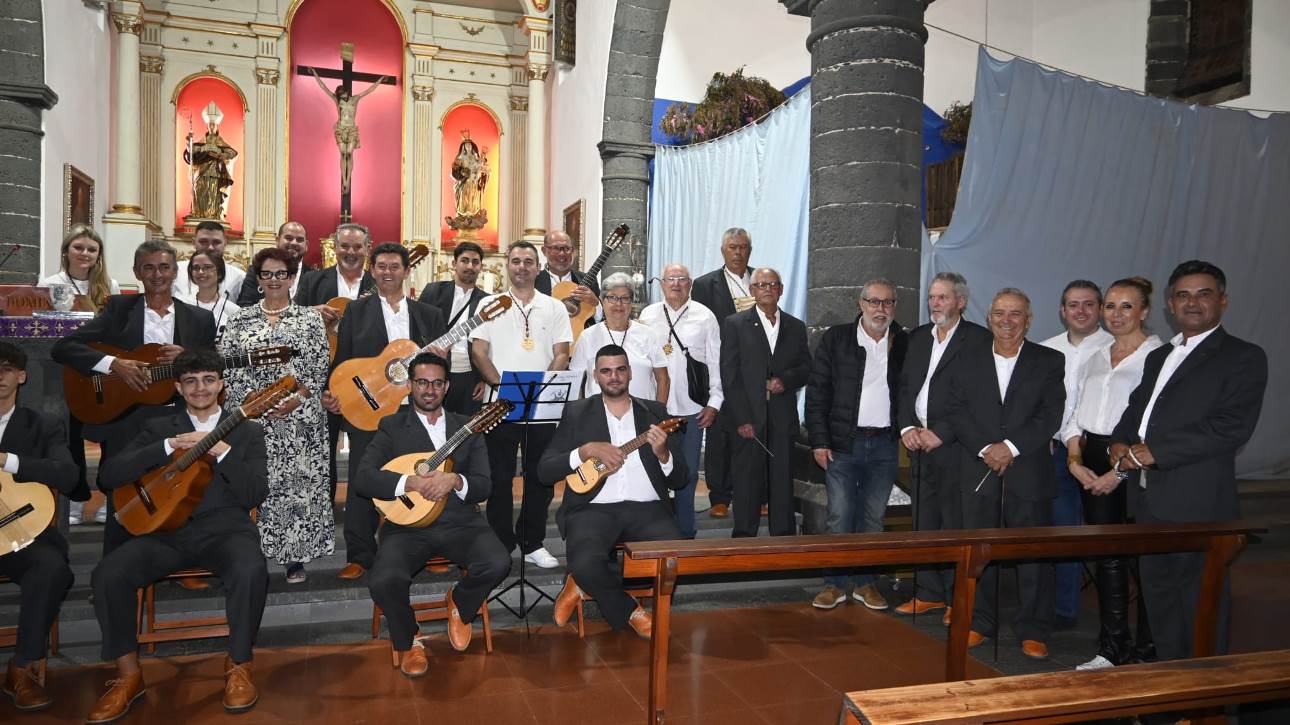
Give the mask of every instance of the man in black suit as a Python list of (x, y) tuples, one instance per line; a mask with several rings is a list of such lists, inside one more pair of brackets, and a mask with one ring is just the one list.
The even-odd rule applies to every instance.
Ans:
[[(715, 316), (719, 325), (737, 312), (736, 305), (746, 306), (752, 302), (751, 286), (753, 273), (748, 264), (752, 248), (750, 235), (744, 228), (732, 227), (723, 233), (720, 248), (724, 263), (722, 267), (699, 277), (694, 281), (691, 293), (692, 298), (710, 309)], [(706, 431), (704, 462), (704, 478), (709, 491), (712, 518), (724, 518), (728, 516), (733, 492), (733, 479), (731, 475), (731, 452), (738, 445), (728, 426), (723, 424), (720, 411), (716, 421)]]
[[(947, 417), (948, 379), (962, 352), (972, 347), (990, 345), (993, 339), (988, 329), (962, 318), (969, 294), (967, 282), (959, 273), (943, 271), (934, 277), (929, 289), (927, 302), (930, 322), (912, 331), (900, 378), (897, 420), (902, 442), (912, 455), (912, 473), (915, 484), (913, 500), (917, 529), (922, 531), (962, 528), (959, 449)], [(917, 570), (915, 597), (896, 607), (895, 611), (902, 614), (917, 614), (946, 607), (952, 601), (954, 567), (926, 565)], [(948, 610), (941, 620), (948, 626), (951, 614)]]
[[(148, 386), (147, 364), (103, 354), (88, 343), (105, 343), (128, 351), (149, 342), (162, 344), (160, 362), (170, 363), (187, 348), (210, 348), (214, 346), (215, 322), (210, 312), (172, 298), (172, 288), (176, 273), (175, 250), (165, 241), (146, 241), (135, 250), (134, 273), (144, 289), (142, 295), (112, 295), (97, 316), (55, 344), (51, 352), (54, 361), (69, 366), (83, 375), (115, 373), (133, 389), (142, 390)], [(100, 473), (104, 463), (121, 451), (148, 418), (173, 413), (173, 405), (158, 406), (136, 406), (116, 420), (106, 424), (84, 426), (85, 439), (101, 442)], [(113, 504), (109, 496), (103, 547), (104, 556), (129, 538), (129, 534), (115, 521)]]
[[(672, 540), (682, 538), (672, 512), (668, 490), (680, 490), (688, 481), (680, 435), (669, 436), (656, 425), (669, 417), (663, 403), (632, 397), (628, 391), (632, 372), (623, 347), (611, 344), (598, 349), (593, 373), (602, 393), (566, 405), (557, 431), (539, 463), (540, 480), (553, 486), (592, 457), (607, 465), (607, 476), (599, 486), (583, 494), (567, 488), (555, 519), (566, 542), (569, 576), (554, 605), (556, 625), (564, 627), (584, 592), (595, 599), (607, 622), (615, 631), (629, 625), (641, 637), (649, 640), (652, 630), (652, 618), (624, 588), (620, 574), (615, 569), (614, 545), (626, 541)], [(619, 447), (644, 433), (649, 443), (624, 456)]]
[[(1004, 288), (995, 294), (988, 317), (994, 344), (963, 350), (950, 378), (946, 417), (959, 444), (960, 480), (964, 526), (971, 529), (1052, 526), (1052, 500), (1056, 495), (1056, 481), (1048, 442), (1063, 421), (1065, 359), (1061, 353), (1024, 339), (1033, 317), (1028, 296), (1016, 288)], [(1050, 560), (1020, 563), (1016, 567), (1020, 606), (1013, 623), (1025, 656), (1045, 660), (1054, 617), (1054, 568)], [(996, 566), (990, 566), (980, 580), (968, 646), (977, 646), (997, 633)]]
[[(68, 543), (52, 523), (22, 549), (0, 556), (0, 574), (19, 584), (21, 595), (17, 623), (16, 650), (8, 665), (3, 691), (11, 697), (16, 708), (21, 711), (43, 710), (53, 703), (44, 688), (45, 660), (48, 634), (74, 578), (68, 560)], [(17, 391), (26, 381), (26, 353), (10, 343), (0, 341), (0, 468), (16, 481), (42, 483), (68, 495), (79, 485), (79, 473), (68, 450), (65, 435), (60, 426), (52, 426), (33, 409), (17, 406)]]
[[(146, 689), (138, 660), (136, 590), (178, 570), (191, 567), (211, 569), (223, 583), (230, 635), (224, 668), (226, 682), (223, 703), (228, 712), (243, 712), (253, 707), (259, 697), (251, 680), (253, 648), (264, 608), (268, 578), (258, 530), (248, 514), (268, 496), (268, 477), (264, 433), (258, 421), (243, 421), (208, 449), (212, 476), (190, 518), (177, 529), (133, 537), (103, 559), (91, 574), (95, 611), (102, 634), (102, 659), (116, 661), (116, 674), (87, 717), (89, 722), (110, 722), (124, 715)], [(193, 448), (231, 414), (220, 409), (219, 396), (224, 386), (221, 357), (209, 349), (187, 351), (176, 359), (177, 388), (187, 406), (181, 411), (148, 420), (123, 453), (104, 463), (99, 480), (110, 492), (172, 462), (172, 453)]]
[[(479, 273), (482, 268), (483, 249), (473, 242), (459, 242), (453, 250), (452, 279), (428, 283), (422, 290), (419, 301), (436, 307), (443, 313), (448, 329), (468, 320), (475, 314), (479, 303), (488, 294), (476, 285)], [(443, 404), (449, 412), (469, 414), (479, 410), (485, 387), (471, 359), (468, 340), (464, 338), (450, 350), (449, 388)]]
[[(408, 272), (409, 251), (398, 243), (382, 243), (372, 249), (370, 268), (374, 275), (377, 292), (352, 303), (341, 319), (333, 367), (351, 359), (377, 357), (391, 341), (407, 338), (420, 347), (432, 342), (447, 330), (440, 310), (405, 297), (404, 285)], [(377, 550), (375, 534), (379, 516), (369, 497), (347, 494), (344, 519), (347, 564), (338, 575), (343, 579), (356, 579), (375, 562)], [(348, 481), (354, 481), (365, 450), (375, 434), (345, 422), (343, 426), (349, 441)], [(331, 413), (340, 414), (339, 402), (331, 389), (323, 393), (322, 404)], [(443, 355), (443, 350), (432, 350)]]
[[(308, 273), (317, 270), (313, 266), (305, 264), (303, 260), (309, 245), (304, 226), (300, 222), (289, 221), (280, 226), (274, 245), (288, 252), (299, 262), (299, 270), (296, 279), (296, 289), (291, 291), (293, 299)], [(254, 275), (247, 274), (235, 303), (242, 308), (249, 307), (263, 299), (263, 294)]]
[[(560, 230), (553, 230), (545, 234), (542, 251), (546, 259), (546, 268), (537, 274), (533, 283), (536, 290), (550, 296), (555, 286), (563, 282), (572, 281), (578, 285), (573, 295), (581, 303), (598, 304), (600, 291), (598, 281), (590, 275), (573, 269), (574, 247), (568, 234)], [(594, 317), (587, 320), (586, 326), (594, 325)]]
[[(1113, 433), (1109, 459), (1121, 470), (1143, 469), (1140, 486), (1129, 490), (1129, 502), (1138, 523), (1225, 521), (1239, 518), (1235, 469), (1235, 453), (1250, 439), (1259, 417), (1268, 375), (1267, 355), (1262, 348), (1229, 334), (1219, 325), (1228, 303), (1225, 274), (1216, 266), (1198, 259), (1181, 263), (1170, 276), (1168, 308), (1180, 332), (1170, 342), (1147, 355), (1142, 378)], [(1203, 553), (1142, 555), (1140, 565), (1143, 593), (1159, 658), (1165, 660), (1192, 657), (1192, 635), (1205, 557)], [(1224, 580), (1216, 654), (1226, 654), (1231, 585)]]
[(433, 555), (441, 555), (467, 568), (465, 575), (449, 592), (448, 638), (456, 651), (465, 651), (472, 636), (471, 624), (490, 591), (506, 577), (512, 564), (507, 550), (474, 506), (487, 500), (491, 486), (487, 452), (482, 436), (473, 436), (451, 453), (452, 473), (435, 471), (426, 476), (406, 475), (380, 470), (388, 462), (405, 454), (438, 451), (470, 418), (443, 410), (444, 395), (450, 390), (447, 360), (425, 352), (414, 359), (410, 367), (411, 405), (383, 419), (377, 433), (365, 451), (353, 487), (363, 496), (389, 500), (414, 491), (429, 500), (445, 500), (443, 511), (435, 521), (422, 528), (403, 527), (387, 521), (382, 528), (380, 546), (368, 580), (372, 599), (386, 615), (394, 650), (400, 653), (400, 669), (406, 677), (424, 676), (429, 666), (408, 594), (413, 578)]
[[(734, 537), (758, 535), (761, 502), (768, 499), (768, 525), (771, 536), (792, 535), (796, 531), (791, 466), (793, 439), (799, 428), (796, 392), (806, 384), (812, 367), (804, 323), (777, 307), (784, 288), (779, 273), (771, 268), (760, 268), (753, 274), (751, 288), (757, 304), (751, 309), (728, 317), (722, 326), (721, 371), (725, 402), (719, 419), (737, 439), (732, 451), (734, 482)], [(766, 448), (774, 456), (768, 462)]]

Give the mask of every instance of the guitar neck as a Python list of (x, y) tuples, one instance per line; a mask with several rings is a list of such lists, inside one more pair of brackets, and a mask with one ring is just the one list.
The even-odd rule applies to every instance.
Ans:
[(598, 275), (601, 269), (615, 249), (607, 247), (601, 251), (601, 252), (591, 266), (584, 273), (594, 281), (598, 280)]
[[(152, 382), (175, 378), (174, 366), (172, 362), (155, 364), (148, 367), (150, 378)], [(224, 369), (251, 367), (251, 357), (249, 351), (222, 356)]]
[[(469, 319), (456, 325), (453, 329), (421, 348), (418, 353), (425, 352), (434, 346), (447, 350), (461, 340), (466, 338), (469, 333), (485, 322), (481, 315), (475, 315)], [(412, 358), (408, 358), (409, 363)]]
[(645, 445), (648, 441), (648, 431), (641, 434), (619, 447), (619, 451), (625, 456), (630, 454)]
[(239, 409), (230, 414), (179, 459), (177, 465), (180, 470), (185, 470), (225, 437), (238, 425), (245, 420), (245, 416)]
[(446, 439), (444, 445), (435, 451), (433, 455), (427, 460), (427, 464), (430, 470), (437, 470), (451, 455), (456, 449), (470, 437), (471, 433), (469, 426), (464, 426)]

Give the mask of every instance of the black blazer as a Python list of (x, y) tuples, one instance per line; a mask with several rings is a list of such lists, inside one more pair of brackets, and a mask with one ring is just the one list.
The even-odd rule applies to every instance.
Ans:
[[(397, 457), (411, 453), (432, 452), (436, 449), (417, 413), (410, 405), (397, 412), (382, 419), (374, 437), (366, 448), (359, 465), (353, 486), (356, 492), (369, 498), (392, 499), (401, 474), (381, 470), (382, 466)], [(453, 471), (465, 477), (467, 485), (466, 500), (462, 501), (455, 493), (449, 493), (443, 512), (436, 521), (460, 521), (478, 516), (474, 505), (487, 500), (491, 491), (491, 480), (487, 449), (482, 435), (475, 435), (460, 445), (450, 457)], [(449, 438), (469, 421), (469, 417), (446, 411), (445, 432)], [(385, 526), (396, 527), (388, 521)]]
[[(235, 301), (238, 306), (242, 308), (251, 306), (261, 301), (264, 294), (259, 290), (259, 281), (255, 276), (254, 268), (248, 266), (241, 288)], [(297, 295), (303, 286), (307, 278), (311, 272), (317, 271), (316, 267), (301, 262), (297, 273), (300, 279), (297, 289)]]
[[(1000, 399), (992, 345), (974, 346), (962, 352), (948, 379), (946, 415), (960, 448), (961, 487), (972, 491), (989, 469), (978, 455), (983, 447), (1008, 439), (1020, 452), (1006, 471), (1007, 494), (1029, 501), (1047, 500), (1056, 496), (1056, 477), (1048, 442), (1061, 425), (1065, 400), (1064, 374), (1065, 359), (1062, 353), (1027, 340), (1022, 346), (1002, 403)], [(991, 475), (981, 489), (999, 486), (998, 478)]]
[[(813, 364), (805, 399), (806, 424), (811, 447), (838, 450), (848, 448), (856, 434), (858, 410), (866, 361), (866, 350), (857, 343), (857, 328), (861, 320), (858, 315), (855, 322), (830, 327), (822, 336), (813, 356)], [(889, 391), (889, 414), (893, 440), (899, 431), (895, 426), (899, 379), (908, 344), (908, 333), (893, 321), (888, 332), (887, 384)]]
[[(392, 341), (388, 339), (379, 295), (373, 294), (351, 303), (341, 320), (337, 337), (337, 348), (333, 366), (354, 358), (372, 357), (378, 355)], [(408, 305), (410, 339), (419, 346), (424, 346), (446, 332), (446, 326), (442, 314), (437, 308), (406, 298), (402, 303)]]
[[(1179, 365), (1158, 396), (1144, 438), (1156, 463), (1145, 472), (1146, 489), (1128, 492), (1157, 519), (1182, 522), (1231, 520), (1239, 517), (1235, 480), (1236, 451), (1250, 439), (1259, 417), (1268, 376), (1267, 355), (1261, 347), (1233, 336), (1219, 326)], [(1174, 346), (1164, 345), (1147, 355), (1142, 379), (1112, 435), (1113, 442), (1137, 444), (1140, 424), (1163, 364)]]
[[(236, 509), (247, 512), (261, 504), (268, 494), (267, 458), (264, 431), (258, 421), (248, 420), (238, 425), (223, 440), (231, 447), (223, 460), (213, 464), (213, 477), (193, 515), (193, 519), (221, 509)], [(185, 409), (175, 414), (149, 419), (124, 451), (104, 462), (99, 474), (99, 486), (109, 491), (136, 480), (149, 471), (166, 465), (173, 459), (165, 453), (163, 440), (195, 429)], [(230, 413), (221, 411), (220, 420), (224, 420)]]
[[(339, 296), (339, 292), (335, 265), (325, 268), (308, 272), (301, 280), (294, 300), (295, 304), (303, 306), (314, 306), (324, 304), (330, 300)], [(368, 271), (364, 271), (360, 281), (359, 290), (359, 295), (365, 294), (375, 288), (375, 281)]]
[[(571, 277), (575, 283), (587, 286), (598, 297), (600, 293), (599, 285), (596, 279), (585, 273), (574, 270), (570, 270)], [(539, 291), (549, 296), (553, 287), (552, 282), (552, 276), (548, 270), (544, 269), (535, 277), (535, 288)]]
[[(419, 297), (419, 302), (436, 307), (442, 314), (446, 322), (451, 320), (453, 299), (455, 290), (455, 284), (451, 279), (429, 283), (424, 287)], [(488, 296), (486, 292), (476, 286), (471, 292), (467, 302), (466, 309), (458, 319), (457, 323), (463, 322), (475, 313), (480, 300)]]
[(39, 482), (50, 486), (65, 494), (72, 494), (78, 486), (79, 472), (71, 458), (64, 429), (60, 422), (48, 421), (33, 409), (16, 406), (0, 441), (0, 452), (16, 455), (18, 459), (18, 469), (13, 479), (20, 482)]
[[(83, 374), (93, 374), (92, 368), (104, 357), (103, 353), (89, 347), (87, 343), (93, 342), (104, 343), (128, 350), (142, 345), (144, 337), (144, 315), (146, 304), (144, 295), (111, 295), (98, 314), (84, 325), (58, 341), (52, 349), (51, 355), (55, 362), (69, 366)], [(215, 348), (215, 320), (210, 312), (173, 298), (175, 310), (174, 344), (186, 348)]]
[[(573, 471), (569, 463), (570, 453), (588, 442), (610, 442), (610, 437), (602, 395), (596, 394), (587, 398), (567, 403), (556, 431), (539, 464), (538, 471), (539, 480), (548, 485), (554, 485)], [(679, 490), (688, 483), (688, 473), (681, 446), (681, 436), (678, 432), (668, 437), (668, 447), (672, 464), (672, 472), (664, 476), (660, 463), (649, 445), (638, 448), (640, 458), (660, 502), (671, 509), (668, 489)], [(632, 408), (637, 435), (645, 432), (649, 427), (670, 417), (663, 403), (632, 397)], [(580, 494), (566, 488), (556, 516), (557, 524), (563, 536), (566, 519), (570, 513), (591, 504), (594, 495), (590, 493)]]
[(693, 299), (708, 307), (715, 315), (720, 324), (728, 317), (735, 314), (736, 310), (724, 274), (724, 266), (703, 275), (693, 281), (691, 295)]
[[(944, 445), (928, 454), (942, 465), (957, 465), (957, 454), (953, 449), (954, 431), (945, 415), (948, 401), (948, 371), (963, 350), (978, 346), (991, 346), (994, 338), (986, 327), (961, 319), (931, 378), (928, 395), (927, 412), (931, 430), (942, 440)], [(933, 344), (933, 323), (927, 323), (911, 331), (900, 378), (896, 419), (898, 432), (908, 427), (922, 427), (915, 411), (915, 401), (927, 376)]]
[[(756, 307), (728, 317), (722, 325), (720, 366), (725, 399), (721, 420), (728, 430), (735, 430), (741, 425), (751, 423), (759, 432), (765, 430), (767, 409), (775, 421), (790, 421), (789, 429), (795, 434), (800, 424), (795, 393), (807, 383), (811, 370), (811, 359), (804, 323), (783, 310), (779, 311), (779, 332), (775, 351), (772, 356)], [(766, 379), (773, 376), (780, 377), (786, 391), (771, 396), (768, 406), (766, 402)]]

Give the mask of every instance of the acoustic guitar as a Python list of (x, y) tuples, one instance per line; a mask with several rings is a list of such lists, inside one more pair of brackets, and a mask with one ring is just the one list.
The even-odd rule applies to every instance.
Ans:
[[(338, 313), (336, 319), (326, 325), (329, 348), (329, 361), (334, 359), (337, 347), (337, 338), (340, 321), (347, 310), (348, 305), (352, 302), (372, 294), (377, 290), (375, 286), (361, 294), (354, 300), (343, 296), (334, 297), (324, 304)], [(418, 244), (409, 251), (409, 260), (408, 267), (409, 271), (430, 256), (427, 244)]]
[(343, 417), (352, 425), (361, 430), (375, 431), (383, 417), (397, 410), (409, 393), (410, 364), (417, 355), (433, 347), (448, 349), (482, 324), (497, 317), (510, 308), (513, 302), (510, 296), (502, 295), (493, 299), (470, 318), (460, 323), (443, 335), (423, 347), (419, 347), (410, 340), (397, 340), (388, 344), (378, 356), (344, 361), (336, 367), (329, 379), (329, 389), (338, 400)]
[(161, 531), (173, 531), (184, 524), (200, 502), (213, 477), (213, 458), (207, 456), (208, 451), (245, 420), (256, 418), (271, 410), (297, 390), (298, 384), (294, 376), (286, 376), (269, 386), (247, 396), (245, 401), (190, 449), (173, 451), (169, 465), (152, 470), (137, 480), (112, 491), (118, 522), (135, 536)]
[[(69, 366), (64, 366), (63, 382), (66, 400), (70, 412), (83, 423), (98, 424), (110, 422), (135, 405), (161, 405), (170, 401), (176, 393), (173, 382), (175, 377), (173, 363), (159, 363), (161, 344), (146, 344), (130, 350), (125, 350), (103, 343), (88, 343), (91, 348), (122, 359), (146, 362), (149, 385), (142, 391), (134, 391), (115, 373), (95, 373), (85, 376)], [(223, 356), (224, 369), (248, 367), (254, 368), (287, 362), (298, 353), (293, 347), (274, 346)]]
[[(552, 290), (551, 296), (563, 303), (569, 313), (574, 342), (576, 342), (588, 319), (593, 316), (598, 305), (596, 301), (581, 303), (572, 295), (579, 285), (571, 280), (558, 283)], [(620, 224), (609, 235), (604, 242), (600, 253), (594, 262), (586, 271), (586, 275), (595, 279), (613, 251), (619, 247), (630, 233), (628, 225)]]
[[(411, 453), (396, 458), (383, 465), (382, 470), (410, 476), (424, 476), (435, 470), (452, 472), (451, 454), (473, 435), (486, 433), (504, 420), (514, 407), (509, 400), (499, 400), (489, 404), (476, 413), (463, 427), (447, 438), (443, 446), (432, 453)], [(434, 522), (446, 507), (446, 500), (430, 501), (417, 492), (407, 492), (393, 499), (372, 499), (375, 505), (389, 522), (407, 527), (422, 528)]]
[[(585, 494), (596, 491), (610, 474), (607, 466), (598, 457), (590, 457), (564, 479), (569, 489), (576, 493)], [(647, 444), (648, 430), (617, 448), (626, 456)], [(686, 418), (674, 417), (662, 421), (656, 424), (665, 434), (671, 434), (686, 424)]]
[(56, 504), (52, 489), (45, 484), (36, 482), (16, 482), (10, 473), (0, 471), (0, 556), (21, 550), (31, 544), (52, 522)]

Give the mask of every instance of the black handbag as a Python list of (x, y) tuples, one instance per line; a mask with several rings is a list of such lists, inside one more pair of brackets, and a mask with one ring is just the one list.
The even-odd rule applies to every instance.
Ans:
[(707, 364), (696, 360), (689, 354), (688, 349), (681, 341), (676, 333), (670, 317), (664, 308), (664, 314), (670, 329), (670, 336), (675, 339), (686, 359), (686, 374), (688, 386), (688, 393), (691, 400), (701, 406), (707, 406), (709, 398), (709, 368)]

